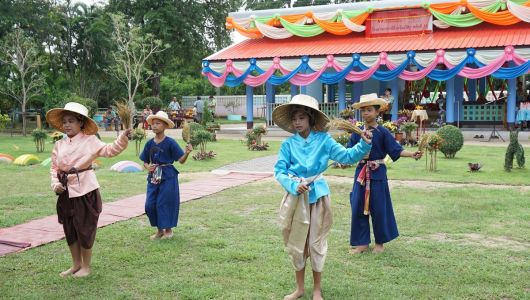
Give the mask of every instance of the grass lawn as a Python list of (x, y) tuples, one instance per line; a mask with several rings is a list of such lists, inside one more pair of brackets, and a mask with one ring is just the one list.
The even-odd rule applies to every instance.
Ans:
[[(427, 172), (425, 166), (425, 157), (418, 161), (408, 158), (400, 158), (397, 162), (392, 163), (388, 171), (388, 178), (396, 180), (419, 180), (436, 181), (457, 182), (462, 183), (469, 182), (491, 184), (526, 185), (530, 184), (530, 166), (527, 161), (526, 168), (518, 169), (514, 160), (514, 169), (510, 172), (504, 171), (504, 159), (506, 147), (477, 146), (471, 145), (465, 145), (456, 155), (455, 159), (445, 159), (442, 153), (438, 153), (437, 168), (437, 172)], [(348, 176), (352, 177), (354, 173), (354, 168), (342, 169), (337, 169), (329, 168), (327, 174), (333, 175)], [(473, 173), (468, 171), (468, 162), (478, 162), (484, 165), (479, 172)], [(416, 151), (418, 148), (407, 148), (407, 150)], [(526, 157), (530, 157), (527, 152)]]
[[(34, 218), (55, 214), (55, 205), (56, 197), (51, 190), (49, 168), (38, 165), (24, 167), (2, 164), (0, 162), (0, 189), (5, 192), (0, 194), (0, 228), (7, 227), (22, 223)], [(96, 172), (101, 187), (101, 191), (104, 201), (114, 201), (129, 196), (145, 193), (146, 185), (146, 173), (119, 173), (109, 170), (114, 163), (123, 160), (130, 160), (140, 162), (135, 153), (134, 141), (120, 156), (110, 158), (99, 158), (104, 167)], [(208, 149), (218, 153), (216, 157), (208, 161), (195, 161), (190, 156), (185, 165), (175, 164), (180, 173), (209, 171), (230, 163), (242, 160), (246, 160), (261, 156), (269, 155), (278, 151), (280, 142), (271, 141), (269, 151), (250, 151), (239, 141), (222, 140), (208, 144)], [(0, 136), (0, 153), (6, 153), (16, 157), (23, 154), (35, 154), (42, 160), (49, 157), (54, 144), (46, 143), (45, 153), (35, 153), (35, 147), (31, 138)], [(107, 142), (112, 142), (111, 138), (103, 138)]]
[[(283, 191), (272, 180), (234, 188), (181, 206), (181, 218), (174, 240), (152, 242), (147, 238), (153, 231), (144, 216), (100, 229), (94, 249), (93, 274), (85, 279), (60, 278), (57, 273), (69, 267), (70, 257), (65, 241), (61, 241), (19, 253), (0, 258), (0, 289), (4, 298), (62, 299), (66, 298), (109, 299), (280, 299), (294, 288), (294, 274), (281, 242), (280, 232), (276, 222), (278, 206)], [(432, 190), (419, 187), (397, 186), (391, 191), (401, 236), (387, 245), (385, 254), (347, 255), (350, 224), (350, 209), (347, 197), (352, 185), (330, 180), (334, 218), (326, 267), (323, 277), (324, 297), (328, 299), (420, 299), (444, 298), (455, 299), (521, 299), (530, 297), (530, 251), (530, 193), (528, 189), (466, 188), (439, 188)], [(306, 273), (306, 296), (302, 299), (311, 299), (311, 277)]]

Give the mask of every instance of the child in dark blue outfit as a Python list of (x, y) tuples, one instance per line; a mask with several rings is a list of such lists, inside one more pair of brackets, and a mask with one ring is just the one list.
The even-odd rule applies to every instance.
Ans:
[(187, 145), (184, 152), (174, 139), (165, 136), (164, 129), (174, 127), (174, 123), (170, 120), (165, 112), (160, 111), (155, 115), (151, 115), (146, 119), (156, 136), (147, 142), (139, 158), (144, 162), (144, 167), (149, 170), (145, 210), (150, 222), (151, 226), (157, 226), (158, 232), (151, 236), (151, 240), (160, 239), (167, 239), (173, 236), (172, 228), (177, 226), (179, 213), (180, 199), (178, 181), (178, 175), (179, 173), (173, 165), (174, 161), (178, 160), (181, 164), (185, 163), (189, 154), (192, 150), (191, 145)]
[[(353, 104), (354, 109), (360, 109), (366, 128), (372, 132), (372, 148), (368, 156), (360, 161), (355, 172), (355, 179), (350, 199), (352, 211), (352, 218), (350, 243), (354, 248), (349, 251), (353, 254), (361, 253), (367, 250), (371, 241), (370, 236), (369, 217), (371, 216), (376, 245), (373, 252), (378, 253), (384, 250), (383, 244), (393, 240), (399, 235), (392, 206), (384, 161), (387, 153), (394, 162), (401, 157), (412, 157), (418, 160), (422, 155), (421, 151), (412, 152), (404, 150), (401, 145), (396, 142), (390, 132), (382, 126), (378, 126), (376, 119), (379, 113), (379, 108), (386, 105), (385, 101), (377, 97), (377, 94), (361, 95), (361, 102)], [(354, 147), (361, 139), (360, 135), (353, 133), (350, 138), (347, 147)]]

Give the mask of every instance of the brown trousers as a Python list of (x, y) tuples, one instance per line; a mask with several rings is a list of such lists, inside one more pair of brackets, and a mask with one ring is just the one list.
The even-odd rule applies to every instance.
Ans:
[(327, 253), (327, 237), (330, 231), (332, 223), (332, 217), (329, 196), (320, 197), (315, 204), (309, 204), (307, 197), (307, 193), (302, 195), (294, 195), (286, 193), (281, 203), (279, 215), (279, 219), (282, 229), (282, 233), (285, 247), (292, 260), (293, 266), (296, 271), (302, 270), (305, 266), (307, 258), (310, 257), (313, 271), (322, 273)]
[(102, 203), (99, 189), (96, 189), (82, 196), (69, 199), (68, 190), (59, 195), (57, 202), (58, 222), (63, 225), (63, 229), (69, 246), (78, 241), (83, 249), (91, 249), (94, 244), (99, 216), (102, 210)]

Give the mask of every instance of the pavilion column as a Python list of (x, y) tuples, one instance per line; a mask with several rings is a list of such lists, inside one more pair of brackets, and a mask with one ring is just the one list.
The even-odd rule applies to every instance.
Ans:
[(455, 109), (454, 110), (455, 104), (455, 88), (454, 90), (455, 84), (455, 78), (451, 78), (446, 81), (446, 106), (445, 104), (446, 110), (446, 123), (449, 125), (454, 125), (455, 123), (455, 119), (454, 115)]
[(301, 87), (300, 85), (300, 94), (307, 94), (307, 86), (302, 85)]
[[(506, 106), (506, 113), (507, 113), (506, 117), (507, 125), (509, 129), (514, 128), (515, 123), (516, 111), (516, 78), (512, 78), (507, 80), (508, 84), (508, 90)], [(513, 62), (511, 65), (512, 66)]]
[(274, 87), (271, 83), (267, 82), (265, 88), (266, 86), (266, 92), (267, 112), (267, 123), (268, 125), (272, 125), (272, 117), (273, 105), (271, 105), (275, 103), (275, 98)]
[(291, 98), (298, 94), (299, 94), (299, 86), (291, 84), (290, 87), (290, 92)]
[(399, 98), (399, 77), (396, 77), (396, 78), (392, 80), (390, 84), (394, 101), (392, 105), (392, 109), (391, 111), (392, 119), (390, 120), (394, 121), (398, 119)]
[(463, 99), (464, 87), (464, 78), (459, 76), (455, 76), (454, 81), (454, 100), (455, 98), (454, 114), (455, 122), (458, 127), (460, 127), (460, 123), (463, 119), (463, 103), (464, 97)]
[(483, 95), (485, 99), (486, 97), (486, 77), (483, 77), (478, 79), (479, 83), (479, 95)]
[(471, 102), (475, 102), (477, 99), (477, 83), (476, 85), (477, 80), (475, 79), (468, 79), (468, 83), (469, 101)]
[[(359, 102), (360, 100), (360, 96), (362, 95), (363, 87), (363, 82), (361, 81), (359, 82), (353, 82), (352, 87), (352, 102), (355, 103)], [(357, 120), (361, 120), (362, 116), (361, 118), (360, 112), (358, 109), (356, 112), (356, 118)]]
[(319, 103), (323, 103), (323, 92), (322, 83), (318, 80), (316, 80), (310, 84), (306, 86), (306, 91), (308, 96), (309, 95), (316, 99)]
[(338, 83), (338, 97), (339, 102), (338, 106), (339, 112), (345, 109), (346, 107), (346, 86), (345, 79), (341, 79)]
[(246, 117), (247, 129), (252, 129), (253, 127), (253, 114), (254, 110), (253, 103), (253, 98), (254, 90), (252, 86), (247, 85), (246, 88), (246, 108), (247, 112)]

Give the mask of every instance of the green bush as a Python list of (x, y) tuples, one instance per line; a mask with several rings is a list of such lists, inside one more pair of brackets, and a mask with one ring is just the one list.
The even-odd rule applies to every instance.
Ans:
[(454, 158), (456, 153), (462, 148), (464, 142), (464, 138), (462, 132), (456, 127), (452, 125), (446, 125), (438, 129), (436, 133), (443, 139), (442, 143), (440, 147), (440, 151), (444, 154), (446, 158)]
[(35, 143), (37, 152), (43, 152), (45, 148), (45, 141), (48, 137), (47, 131), (40, 129), (37, 128), (32, 131), (32, 133), (31, 133)]
[(350, 137), (350, 136), (348, 133), (344, 132), (340, 133), (337, 133), (333, 134), (333, 139), (334, 137), (335, 141), (344, 146), (346, 146), (349, 141)]
[(161, 109), (164, 105), (163, 101), (160, 98), (156, 97), (147, 97), (135, 103), (136, 107), (140, 111), (144, 109), (146, 105), (149, 105), (150, 107), (153, 111), (157, 111)]

